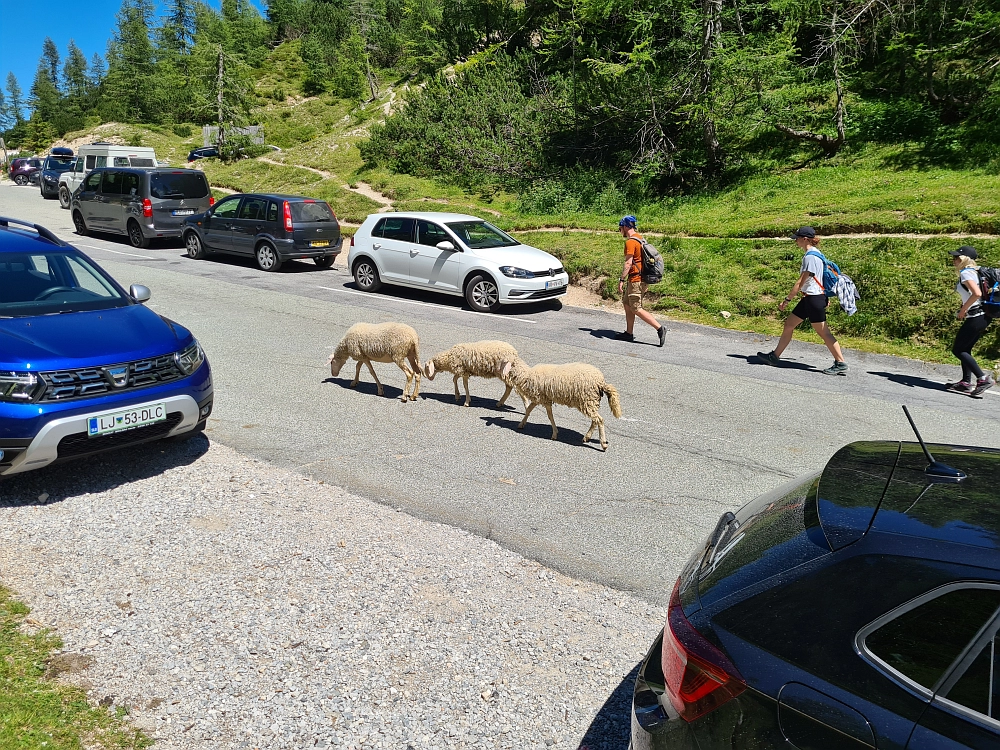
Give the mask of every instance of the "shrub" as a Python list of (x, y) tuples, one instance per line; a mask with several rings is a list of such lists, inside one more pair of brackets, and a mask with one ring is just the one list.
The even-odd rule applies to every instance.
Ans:
[(184, 124), (175, 124), (172, 128), (173, 133), (177, 136), (181, 138), (187, 138), (192, 135), (193, 131), (190, 125)]

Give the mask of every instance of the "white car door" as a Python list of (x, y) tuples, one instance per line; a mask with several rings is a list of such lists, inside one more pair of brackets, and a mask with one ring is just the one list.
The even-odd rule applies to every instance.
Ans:
[[(460, 267), (461, 253), (455, 245), (454, 239), (441, 227), (429, 221), (417, 219), (416, 226), (417, 232), (416, 241), (410, 259), (409, 274), (413, 282), (432, 289), (452, 292), (460, 290)], [(445, 241), (451, 244), (453, 249), (449, 250), (438, 249), (437, 244)]]
[(395, 280), (406, 283), (410, 283), (409, 270), (411, 251), (414, 247), (415, 227), (415, 219), (406, 217), (386, 217), (379, 220), (371, 232), (372, 250), (382, 270), (381, 275), (387, 281)]

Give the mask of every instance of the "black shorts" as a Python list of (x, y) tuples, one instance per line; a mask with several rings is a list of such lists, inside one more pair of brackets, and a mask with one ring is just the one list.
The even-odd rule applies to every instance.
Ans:
[(793, 310), (791, 314), (804, 320), (808, 320), (812, 323), (821, 323), (826, 321), (826, 310), (828, 303), (828, 299), (825, 295), (807, 295), (803, 297)]

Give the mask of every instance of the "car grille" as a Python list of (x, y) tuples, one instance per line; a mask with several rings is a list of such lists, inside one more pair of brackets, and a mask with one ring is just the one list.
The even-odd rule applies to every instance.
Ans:
[(60, 459), (90, 454), (164, 437), (183, 420), (183, 414), (179, 412), (170, 412), (166, 419), (160, 422), (102, 436), (91, 437), (85, 432), (71, 434), (61, 439), (57, 447), (57, 455)]
[(546, 298), (560, 295), (566, 293), (567, 290), (567, 286), (563, 286), (552, 289), (537, 291), (528, 296), (527, 299), (535, 299)]
[(544, 270), (543, 271), (533, 272), (532, 276), (534, 278), (555, 276), (564, 272), (564, 270), (561, 266), (557, 268)]
[[(174, 381), (183, 377), (183, 373), (176, 366), (173, 353), (154, 358), (136, 361), (125, 364), (97, 367), (45, 372), (39, 374), (46, 388), (38, 400), (42, 402), (61, 401), (92, 396), (109, 392), (119, 393)], [(116, 385), (116, 377), (111, 372), (122, 368), (127, 368), (127, 373), (120, 373), (117, 379), (121, 381), (121, 385)]]

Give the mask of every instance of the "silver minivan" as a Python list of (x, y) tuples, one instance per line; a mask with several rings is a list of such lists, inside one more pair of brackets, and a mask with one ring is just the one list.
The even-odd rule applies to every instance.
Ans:
[(91, 231), (106, 232), (126, 235), (133, 246), (138, 248), (147, 247), (151, 240), (161, 238), (180, 238), (186, 217), (206, 212), (215, 203), (203, 171), (195, 170), (162, 168), (146, 169), (123, 169), (105, 168), (92, 171), (72, 196), (71, 208), (73, 222), (78, 234), (84, 235)]

